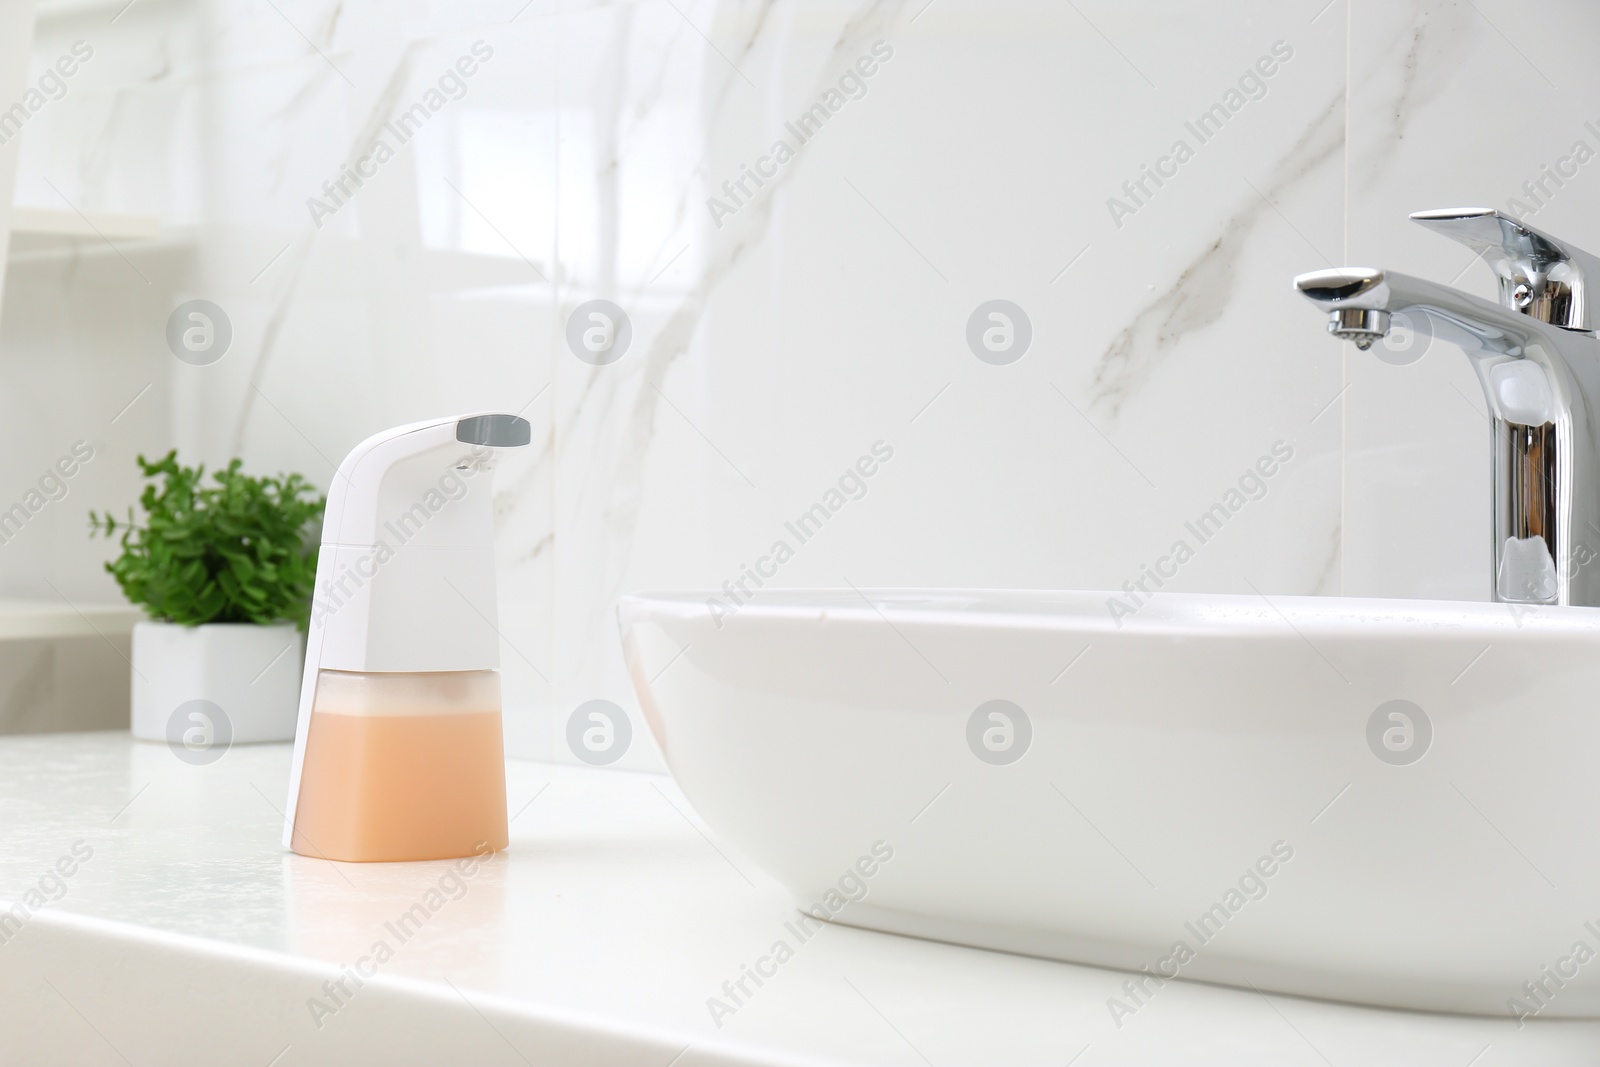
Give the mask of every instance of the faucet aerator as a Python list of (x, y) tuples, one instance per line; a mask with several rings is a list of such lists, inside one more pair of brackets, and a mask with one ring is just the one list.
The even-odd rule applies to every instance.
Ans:
[(1368, 351), (1375, 342), (1382, 338), (1389, 330), (1391, 317), (1388, 311), (1354, 308), (1331, 311), (1327, 330), (1339, 340), (1354, 342), (1360, 351)]

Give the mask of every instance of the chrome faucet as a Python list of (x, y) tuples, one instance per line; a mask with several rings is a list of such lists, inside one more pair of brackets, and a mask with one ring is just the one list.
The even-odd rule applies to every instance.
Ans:
[(1342, 267), (1296, 276), (1295, 287), (1329, 314), (1328, 332), (1365, 350), (1389, 331), (1394, 313), (1426, 312), (1437, 336), (1462, 347), (1474, 366), (1492, 415), (1493, 553), (1492, 589), (1498, 602), (1600, 606), (1600, 340), (1596, 334), (1600, 279), (1600, 259), (1489, 208), (1419, 211), (1410, 218), (1474, 249), (1499, 277), (1500, 305), (1434, 283), (1379, 268)]

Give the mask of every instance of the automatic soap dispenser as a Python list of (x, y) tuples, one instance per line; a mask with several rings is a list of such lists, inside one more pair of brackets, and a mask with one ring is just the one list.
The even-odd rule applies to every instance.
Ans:
[(302, 855), (341, 861), (427, 860), (468, 856), (507, 846), (507, 831), (493, 534), (492, 471), (495, 449), (528, 445), (531, 425), (516, 415), (488, 413), (409, 424), (363, 440), (342, 462), (328, 494), (287, 804), (284, 845)]

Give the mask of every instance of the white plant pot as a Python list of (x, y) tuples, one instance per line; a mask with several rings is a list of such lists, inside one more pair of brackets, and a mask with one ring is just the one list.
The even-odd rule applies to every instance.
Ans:
[(224, 747), (233, 743), (288, 741), (294, 739), (301, 677), (305, 654), (304, 637), (291, 622), (263, 626), (246, 623), (205, 624), (192, 627), (172, 623), (141, 621), (133, 626), (131, 728), (134, 737), (141, 740)]

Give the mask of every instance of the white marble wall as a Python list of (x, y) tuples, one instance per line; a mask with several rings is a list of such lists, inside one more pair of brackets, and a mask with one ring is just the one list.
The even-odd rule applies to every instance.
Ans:
[[(1119, 587), (1158, 557), (1280, 440), (1294, 456), (1167, 587), (1188, 590), (1486, 598), (1486, 448), (1481, 401), (1465, 362), (1446, 346), (1403, 368), (1344, 351), (1289, 285), (1292, 274), (1356, 258), (1449, 280), (1469, 255), (1405, 222), (1406, 211), (1463, 202), (1499, 203), (1583, 131), (1591, 69), (1578, 54), (1599, 15), (1573, 0), (1542, 21), (1574, 32), (1529, 32), (1511, 0), (1461, 5), (1364, 0), (1121, 4), (1108, 0), (640, 0), (636, 3), (145, 0), (133, 6), (54, 0), (38, 26), (38, 63), (82, 38), (97, 50), (66, 97), (32, 120), (22, 151), (20, 203), (159, 215), (161, 240), (13, 263), (0, 342), (7, 446), (32, 461), (80, 435), (104, 443), (103, 466), (23, 551), (0, 552), (0, 582), (31, 588), (43, 573), (80, 595), (110, 595), (81, 536), (81, 509), (130, 497), (132, 453), (176, 444), (187, 458), (302, 471), (324, 482), (348, 447), (384, 425), (463, 409), (520, 410), (535, 423), (535, 445), (498, 473), (508, 735), (514, 753), (565, 759), (564, 720), (581, 701), (603, 696), (636, 713), (615, 637), (612, 604), (629, 589), (721, 586), (880, 440), (894, 456), (782, 573), (783, 585)], [(336, 214), (315, 226), (306, 202), (481, 39), (494, 55)], [(877, 44), (880, 58), (858, 93), (730, 216), (715, 218), (706, 201), (768, 152), (775, 138)], [(225, 307), (236, 335), (224, 360), (192, 368), (166, 352), (165, 315), (195, 296)], [(634, 333), (623, 359), (599, 368), (573, 357), (563, 331), (574, 306), (597, 296), (625, 307)], [(967, 347), (968, 316), (994, 298), (1025, 309), (1033, 341), (1020, 361), (991, 366)], [(1536, 225), (1600, 246), (1585, 226), (1585, 173), (1538, 215)], [(640, 721), (622, 768), (658, 765)], [(1215, 103), (1234, 110), (1203, 142), (1190, 126)], [(1158, 164), (1170, 175), (1132, 198), (1121, 188)], [(1482, 268), (1460, 282), (1489, 291)]]

